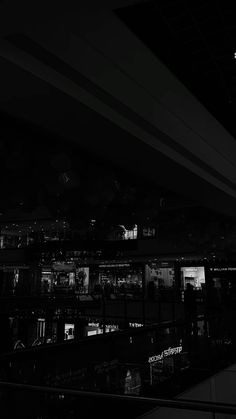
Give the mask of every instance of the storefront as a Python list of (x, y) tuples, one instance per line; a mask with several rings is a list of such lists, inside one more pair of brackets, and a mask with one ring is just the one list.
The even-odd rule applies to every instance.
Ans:
[(75, 276), (75, 280), (76, 284), (75, 287), (75, 291), (80, 294), (85, 294), (89, 292), (89, 267), (85, 267), (79, 266), (81, 267), (76, 267)]
[(62, 263), (54, 262), (53, 265), (53, 291), (56, 292), (63, 293), (67, 293), (75, 290), (75, 276), (76, 274), (75, 269), (76, 269), (74, 264), (72, 263)]
[(65, 323), (64, 328), (64, 340), (70, 340), (74, 339), (74, 330), (75, 328), (74, 323)]
[(175, 291), (176, 282), (175, 273), (175, 267), (173, 262), (160, 262), (151, 261), (145, 265), (145, 274), (146, 294), (149, 299), (161, 299), (165, 301), (173, 300), (173, 294)]
[(134, 296), (140, 296), (142, 292), (144, 268), (142, 264), (134, 263), (124, 263), (120, 263), (100, 264), (98, 268), (98, 286), (103, 289), (106, 295), (114, 294), (119, 295), (124, 294)]
[(150, 371), (150, 385), (160, 384), (162, 382), (170, 379), (172, 375), (182, 370), (187, 368), (189, 366), (188, 355), (187, 353), (183, 351), (182, 341), (181, 340), (178, 346), (171, 346), (165, 349), (160, 352), (149, 357), (148, 360)]
[(54, 262), (51, 267), (45, 266), (42, 268), (41, 281), (41, 292), (46, 293), (54, 292), (59, 293), (73, 293), (84, 294), (88, 293), (89, 287), (89, 267), (77, 266), (74, 262), (69, 263), (63, 262)]
[(106, 333), (118, 331), (119, 330), (119, 326), (118, 324), (108, 323), (104, 325), (103, 324), (102, 322), (96, 321), (90, 321), (86, 327), (85, 328), (85, 335), (87, 336), (91, 336), (99, 334), (101, 334), (104, 332)]
[(53, 288), (53, 272), (51, 267), (44, 267), (42, 268), (41, 279), (41, 293), (45, 294), (48, 293), (52, 292)]
[(201, 290), (205, 285), (206, 280), (205, 277), (205, 267), (203, 266), (189, 266), (185, 267), (181, 267), (181, 290), (185, 290), (187, 286), (187, 284), (191, 284), (195, 290)]
[(225, 286), (229, 288), (235, 288), (236, 284), (236, 266), (215, 266), (209, 268), (209, 279), (213, 280), (214, 286), (217, 288), (221, 288)]
[(168, 288), (173, 287), (173, 286), (175, 282), (174, 265), (167, 262), (160, 262), (158, 263), (152, 262), (150, 263), (145, 265), (145, 280), (147, 284), (147, 286), (149, 282), (153, 282), (155, 286), (155, 288)]

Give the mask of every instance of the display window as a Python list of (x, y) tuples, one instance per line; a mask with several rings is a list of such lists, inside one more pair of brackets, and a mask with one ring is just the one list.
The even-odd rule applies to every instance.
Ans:
[(102, 334), (103, 332), (102, 327), (101, 329), (99, 321), (90, 321), (86, 327), (85, 328), (85, 332), (86, 336), (91, 336), (99, 334)]
[(62, 291), (65, 292), (74, 291), (75, 287), (75, 280), (76, 276), (75, 267), (73, 264), (54, 264), (53, 267), (53, 287), (54, 291), (58, 292)]
[(123, 239), (126, 240), (130, 240), (137, 239), (138, 235), (138, 226), (135, 224), (132, 229), (126, 229), (124, 225), (120, 225), (119, 228), (120, 226), (123, 230)]
[(89, 336), (100, 334), (102, 334), (104, 329), (105, 333), (114, 332), (119, 330), (119, 325), (115, 324), (106, 324), (104, 328), (103, 325), (104, 324), (97, 322), (89, 322), (87, 326), (86, 327), (86, 335)]
[(69, 273), (65, 272), (57, 272), (54, 276), (54, 286), (59, 287), (69, 287)]
[(44, 339), (45, 335), (45, 318), (38, 318), (37, 323), (37, 339), (42, 340)]
[(173, 287), (174, 283), (175, 283), (174, 266), (170, 265), (171, 266), (163, 266), (159, 264), (155, 263), (145, 264), (145, 280), (146, 284), (153, 283), (155, 288), (168, 288)]
[(58, 326), (56, 321), (52, 321), (54, 322), (49, 322), (48, 324), (46, 338), (46, 343), (55, 343), (57, 342), (57, 338)]
[(74, 339), (74, 324), (72, 323), (65, 323), (64, 330), (64, 340), (70, 340)]
[(47, 293), (52, 291), (53, 283), (53, 277), (52, 270), (50, 269), (42, 269), (41, 284), (41, 292), (43, 293)]
[(89, 267), (78, 267), (76, 268), (75, 285), (75, 289), (77, 293), (84, 294), (88, 293), (89, 289)]
[(187, 288), (187, 284), (188, 284), (192, 285), (194, 289), (198, 290), (202, 289), (205, 284), (205, 270), (204, 266), (197, 266), (193, 267), (181, 267), (181, 288), (185, 290)]
[(85, 267), (77, 266), (73, 263), (59, 262), (54, 262), (51, 269), (49, 268), (42, 268), (41, 285), (41, 290), (43, 293), (52, 292), (52, 291), (57, 292), (63, 291), (64, 292), (74, 292), (78, 294), (87, 294), (89, 290), (89, 267)]
[(117, 294), (125, 294), (138, 295), (141, 293), (142, 289), (143, 267), (136, 265), (126, 264), (119, 263), (121, 264), (101, 265), (99, 267), (99, 284), (104, 290), (106, 295)]

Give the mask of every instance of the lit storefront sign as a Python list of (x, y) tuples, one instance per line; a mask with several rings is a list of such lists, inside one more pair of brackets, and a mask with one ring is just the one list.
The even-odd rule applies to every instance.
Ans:
[(140, 323), (129, 323), (129, 327), (138, 328), (139, 327), (143, 327), (144, 325)]
[(225, 271), (236, 271), (236, 267), (214, 267), (209, 269), (211, 270), (209, 271), (216, 271), (214, 272)]
[(149, 357), (148, 361), (150, 366), (150, 384), (152, 385), (155, 383), (159, 382), (159, 380), (164, 380), (168, 379), (169, 375), (174, 373), (175, 365), (174, 356), (179, 354), (181, 354), (183, 349), (181, 344), (180, 346), (174, 347), (170, 347), (162, 352), (162, 353)]
[(98, 327), (101, 325), (97, 322), (98, 323), (94, 322), (89, 322), (88, 325), (90, 327)]
[(110, 267), (130, 267), (130, 264), (128, 263), (117, 263), (113, 264), (101, 264), (100, 263), (99, 268)]
[(118, 330), (119, 328), (119, 326), (115, 324), (108, 324), (104, 326), (106, 327), (104, 328), (109, 329), (114, 329)]
[(96, 322), (89, 322), (87, 328), (87, 336), (90, 336), (98, 334), (103, 334), (105, 331), (105, 333), (112, 332), (119, 330), (119, 325), (115, 324), (107, 324), (103, 325), (102, 323)]
[[(88, 325), (90, 327), (102, 327), (103, 325), (97, 322), (89, 322)], [(109, 328), (117, 329), (120, 327), (116, 324), (105, 324), (104, 327)]]
[(171, 348), (170, 346), (169, 348), (165, 350), (160, 354), (149, 357), (148, 361), (150, 364), (156, 362), (163, 360), (166, 357), (175, 355), (181, 353), (183, 348), (182, 347), (182, 346)]

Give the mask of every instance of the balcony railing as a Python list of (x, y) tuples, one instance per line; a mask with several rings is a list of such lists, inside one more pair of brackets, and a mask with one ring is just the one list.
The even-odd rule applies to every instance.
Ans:
[(155, 418), (159, 417), (158, 408), (167, 408), (168, 417), (175, 418), (179, 418), (179, 412), (181, 412), (181, 417), (207, 418), (215, 418), (217, 413), (221, 419), (224, 417), (236, 418), (236, 404), (200, 401), (196, 400), (151, 398), (124, 395), (110, 394), (98, 392), (82, 391), (63, 388), (56, 388), (32, 385), (20, 384), (0, 381), (0, 398), (1, 402), (0, 413), (4, 419), (12, 418), (49, 419), (69, 419), (101, 417), (117, 419), (121, 417), (137, 418), (150, 411), (155, 409)]

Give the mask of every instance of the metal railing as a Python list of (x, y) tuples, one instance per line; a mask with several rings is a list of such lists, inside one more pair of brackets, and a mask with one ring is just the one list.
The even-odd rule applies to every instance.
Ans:
[[(152, 409), (161, 407), (174, 409), (178, 409), (197, 412), (207, 412), (213, 415), (218, 414), (234, 415), (236, 418), (236, 404), (182, 399), (169, 399), (112, 394), (97, 392), (85, 391), (62, 388), (55, 388), (51, 387), (21, 384), (0, 381), (0, 394), (1, 406), (0, 411), (5, 414), (4, 419), (8, 413), (18, 412), (16, 417), (27, 417), (44, 419), (48, 418), (48, 407), (53, 408), (55, 416), (49, 416), (55, 418), (59, 417), (67, 419), (66, 407), (70, 406), (70, 418), (77, 418), (78, 410), (80, 413), (79, 418), (87, 417), (88, 409), (86, 409), (87, 403), (94, 403), (97, 417), (101, 414), (104, 418), (109, 417), (111, 410), (119, 405), (119, 414), (125, 411), (129, 413), (129, 417), (138, 417), (142, 414)], [(57, 416), (60, 411), (63, 415)], [(116, 417), (116, 413), (114, 410), (114, 417)], [(98, 399), (101, 404), (97, 403)]]

